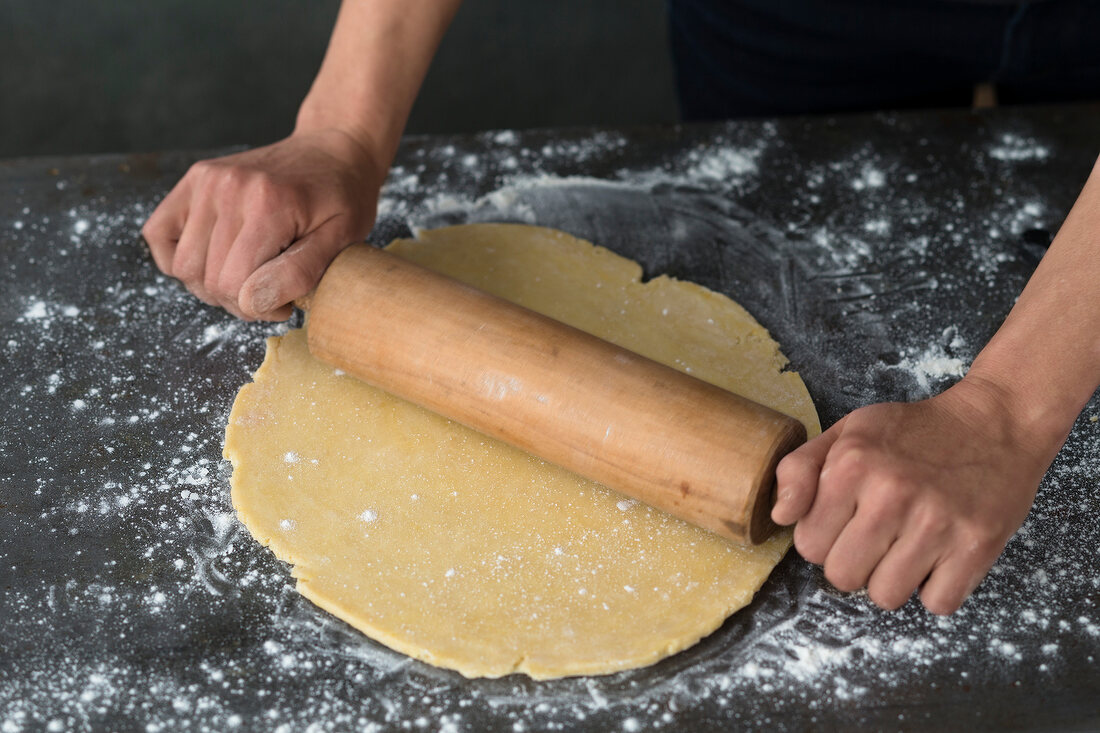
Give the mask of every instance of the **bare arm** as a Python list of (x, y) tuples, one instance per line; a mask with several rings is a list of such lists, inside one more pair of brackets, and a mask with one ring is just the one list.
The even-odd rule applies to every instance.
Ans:
[(348, 134), (379, 158), (385, 168), (391, 163), (414, 100), (437, 47), (460, 4), (460, 0), (344, 0), (322, 66), (299, 111), (296, 132), (336, 129)]
[(1066, 438), (1078, 414), (1100, 384), (1100, 167), (1099, 160), (1072, 210), (1011, 313), (961, 381), (937, 397), (910, 404), (880, 404), (858, 409), (782, 461), (778, 471), (778, 498), (772, 517), (780, 524), (795, 523), (795, 546), (806, 559), (824, 566), (827, 579), (843, 591), (867, 586), (871, 599), (884, 608), (900, 607), (918, 587), (924, 605), (936, 613), (953, 613), (980, 582), (1028, 513), (1040, 480)]
[(416, 94), (440, 40), (459, 5), (459, 0), (344, 0), (322, 66), (302, 106), (292, 135), (277, 143), (230, 156), (196, 163), (161, 203), (142, 229), (157, 266), (165, 273), (181, 280), (195, 296), (246, 319), (286, 319), (292, 300), (312, 290), (330, 261), (347, 245), (366, 236), (374, 222), (378, 196)]
[(1073, 422), (1100, 384), (1100, 163), (1098, 159), (1076, 203), (1005, 322), (976, 359), (967, 377), (982, 380), (1003, 394), (1003, 399), (1015, 407), (1013, 416), (1018, 428), (1031, 439), (1045, 441), (1036, 446), (1053, 457), (1064, 441)]

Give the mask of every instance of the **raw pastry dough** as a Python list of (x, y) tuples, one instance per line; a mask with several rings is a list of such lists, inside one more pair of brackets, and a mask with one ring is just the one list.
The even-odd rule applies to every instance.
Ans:
[[(537, 679), (611, 672), (647, 665), (696, 643), (749, 601), (791, 544), (788, 531), (755, 548), (742, 548), (357, 381), (310, 357), (303, 330), (268, 340), (266, 360), (235, 400), (226, 435), (225, 456), (233, 462), (232, 499), (242, 521), (256, 538), (293, 566), (298, 590), (309, 599), (392, 649), (472, 677), (525, 673)], [(787, 361), (766, 331), (734, 301), (693, 284), (660, 277), (642, 285), (638, 264), (556, 230), (491, 224), (443, 228), (391, 244), (391, 251), (793, 415), (805, 423), (811, 435), (820, 432), (816, 412), (799, 376), (781, 370)]]

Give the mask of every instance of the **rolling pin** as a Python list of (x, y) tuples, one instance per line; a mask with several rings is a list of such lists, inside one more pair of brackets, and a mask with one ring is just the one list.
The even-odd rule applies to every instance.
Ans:
[(308, 346), (314, 356), (366, 382), (738, 543), (761, 543), (776, 529), (770, 518), (778, 459), (807, 439), (803, 425), (795, 419), (557, 321), (367, 245), (353, 245), (337, 256), (312, 294), (297, 303), (307, 311)]

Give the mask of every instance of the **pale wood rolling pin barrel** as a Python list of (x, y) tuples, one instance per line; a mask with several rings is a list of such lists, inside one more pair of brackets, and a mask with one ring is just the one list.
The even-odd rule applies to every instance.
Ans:
[(308, 310), (308, 343), (314, 356), (380, 388), (729, 539), (748, 544), (763, 542), (776, 528), (770, 519), (776, 463), (806, 439), (805, 427), (795, 419), (554, 320), (367, 245), (353, 245), (336, 257), (313, 294), (298, 303)]

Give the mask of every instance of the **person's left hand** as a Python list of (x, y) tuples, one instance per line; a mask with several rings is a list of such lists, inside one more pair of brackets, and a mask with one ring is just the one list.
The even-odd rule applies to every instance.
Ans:
[(1022, 416), (988, 384), (965, 379), (938, 396), (918, 402), (876, 404), (856, 410), (782, 460), (777, 469), (777, 501), (771, 516), (781, 526), (797, 522), (794, 534), (795, 547), (806, 560), (824, 566), (825, 577), (840, 590), (853, 591), (866, 586), (871, 600), (885, 609), (898, 609), (919, 587), (922, 603), (935, 614), (954, 613), (982, 580), (1027, 515), (1041, 479), (1053, 456), (1020, 427)]
[(292, 313), (292, 301), (314, 289), (329, 263), (347, 246), (366, 237), (374, 221), (379, 191), (386, 172), (378, 162), (382, 158), (368, 145), (342, 129), (301, 130), (274, 144), (196, 163), (160, 203), (142, 229), (158, 269), (180, 280), (196, 297), (244, 319), (285, 320)]

